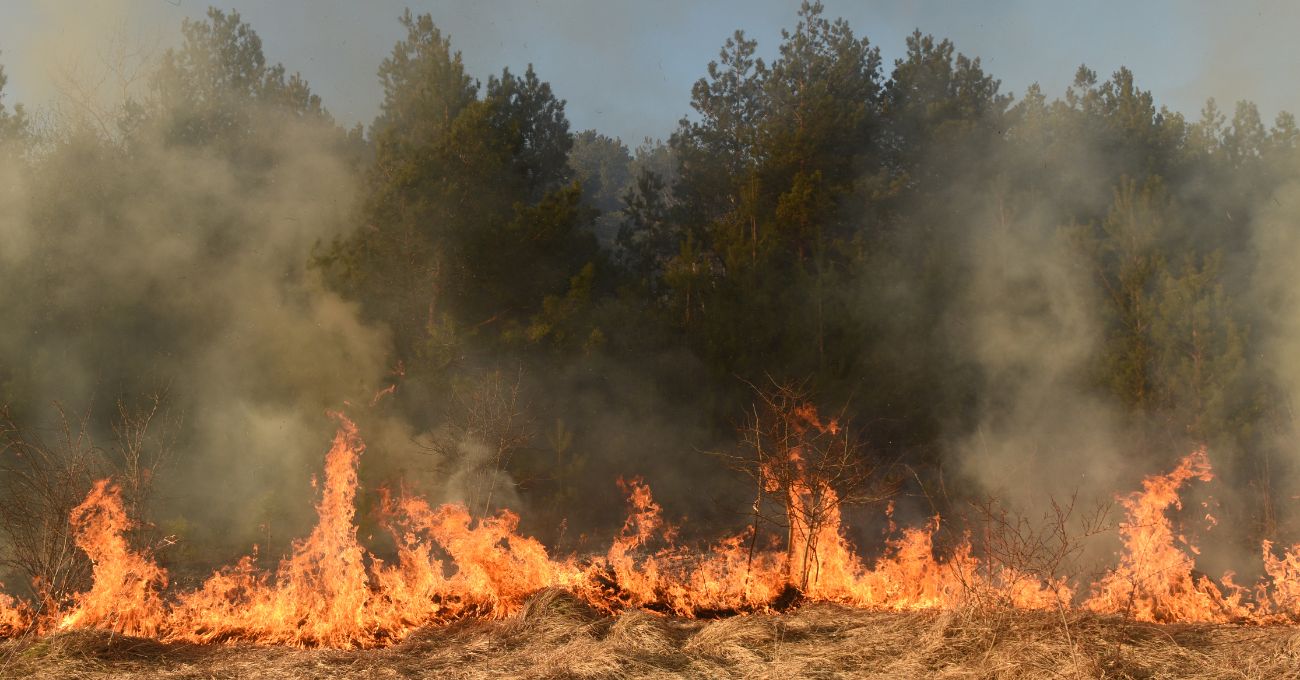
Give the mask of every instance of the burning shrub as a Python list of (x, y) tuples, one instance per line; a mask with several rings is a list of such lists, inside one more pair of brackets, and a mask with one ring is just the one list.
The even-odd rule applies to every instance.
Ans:
[(98, 479), (111, 476), (119, 483), (112, 495), (122, 504), (123, 526), (130, 526), (132, 535), (152, 544), (152, 526), (139, 522), (125, 523), (125, 517), (142, 518), (146, 513), (153, 480), (170, 453), (169, 432), (154, 427), (163, 412), (163, 396), (154, 396), (134, 406), (120, 399), (112, 426), (112, 446), (105, 450), (93, 442), (90, 411), (75, 421), (57, 403), (58, 425), (56, 440), (49, 441), (22, 425), (7, 411), (0, 412), (0, 491), (6, 500), (0, 504), (0, 534), (4, 539), (0, 565), (28, 581), (46, 606), (65, 603), (73, 594), (91, 586), (91, 563), (70, 520), (87, 499)]
[[(789, 584), (806, 591), (820, 580), (823, 553), (841, 540), (838, 534), (841, 505), (884, 500), (891, 491), (887, 486), (871, 486), (876, 472), (866, 458), (864, 448), (851, 428), (841, 424), (838, 418), (822, 420), (803, 387), (786, 384), (767, 391), (754, 388), (757, 400), (742, 430), (742, 452), (729, 457), (733, 467), (752, 478), (757, 492), (752, 506), (753, 526), (750, 537), (750, 555), (752, 559), (762, 524), (777, 526), (786, 532), (786, 576)], [(780, 509), (780, 515), (765, 511), (774, 504)]]

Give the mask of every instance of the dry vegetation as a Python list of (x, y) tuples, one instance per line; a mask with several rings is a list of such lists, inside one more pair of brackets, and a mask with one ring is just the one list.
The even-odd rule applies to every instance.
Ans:
[[(69, 518), (86, 497), (96, 478), (112, 478), (121, 488), (124, 505), (131, 518), (147, 517), (154, 480), (170, 454), (170, 438), (178, 421), (165, 414), (165, 396), (159, 393), (137, 402), (119, 400), (111, 425), (111, 443), (103, 447), (94, 440), (90, 409), (79, 417), (68, 414), (61, 405), (55, 404), (58, 419), (52, 433), (25, 427), (12, 417), (7, 406), (0, 405), (0, 497), (6, 499), (0, 505), (0, 570), (7, 571), (12, 583), (29, 583), (42, 606), (59, 603), (89, 585), (91, 564), (76, 542)], [(138, 543), (154, 547), (163, 545), (164, 541), (147, 521), (139, 523), (131, 538)]]
[(0, 676), (30, 678), (146, 677), (151, 678), (314, 678), (705, 677), (1051, 678), (1300, 678), (1300, 632), (1288, 627), (1144, 624), (1113, 617), (1001, 610), (903, 613), (862, 611), (831, 605), (806, 605), (786, 614), (738, 616), (713, 620), (674, 619), (634, 609), (614, 617), (602, 617), (561, 591), (544, 591), (533, 598), (519, 616), (503, 621), (469, 620), (421, 631), (400, 644), (379, 650), (309, 650), (273, 647), (168, 644), (95, 632), (66, 633), (45, 638), (8, 641), (0, 645)]

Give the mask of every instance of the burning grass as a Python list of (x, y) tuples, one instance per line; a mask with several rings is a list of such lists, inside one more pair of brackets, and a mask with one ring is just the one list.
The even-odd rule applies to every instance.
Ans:
[(905, 612), (872, 611), (814, 602), (784, 613), (741, 615), (717, 619), (687, 619), (632, 609), (610, 616), (596, 611), (571, 593), (550, 588), (529, 598), (517, 615), (503, 619), (466, 618), (448, 625), (419, 629), (400, 643), (380, 649), (348, 650), (160, 642), (97, 631), (77, 631), (0, 643), (0, 676), (40, 678), (105, 677), (194, 678), (282, 677), (286, 678), (493, 677), (612, 678), (625, 677), (760, 677), (1121, 678), (1300, 678), (1300, 633), (1290, 627), (1199, 624), (1153, 624), (1097, 614), (972, 608)]
[(4, 675), (50, 677), (139, 674), (151, 677), (340, 676), (442, 675), (467, 677), (776, 676), (856, 675), (986, 677), (1300, 677), (1300, 636), (1291, 624), (1299, 617), (1300, 549), (1263, 550), (1267, 578), (1251, 589), (1197, 573), (1194, 546), (1175, 531), (1168, 513), (1186, 483), (1213, 478), (1207, 454), (1197, 450), (1120, 501), (1126, 511), (1119, 562), (1096, 583), (1074, 583), (1055, 575), (1029, 574), (977, 555), (968, 539), (945, 551), (932, 545), (939, 522), (897, 531), (875, 560), (862, 559), (844, 535), (835, 488), (797, 472), (810, 456), (798, 447), (786, 451), (787, 483), (776, 488), (790, 509), (787, 549), (761, 548), (743, 532), (702, 551), (675, 542), (676, 531), (640, 479), (624, 483), (630, 515), (604, 555), (553, 557), (539, 541), (516, 533), (518, 517), (508, 512), (477, 519), (460, 505), (431, 506), (419, 498), (397, 495), (382, 505), (399, 557), (388, 564), (358, 543), (354, 503), (363, 443), (353, 422), (338, 414), (339, 429), (325, 463), (317, 526), (271, 571), (257, 570), (249, 557), (215, 572), (196, 590), (170, 592), (167, 572), (125, 539), (132, 523), (112, 482), (100, 481), (70, 515), (78, 546), (93, 560), (93, 586), (65, 603), (46, 601), (40, 614), (31, 605), (0, 597)]

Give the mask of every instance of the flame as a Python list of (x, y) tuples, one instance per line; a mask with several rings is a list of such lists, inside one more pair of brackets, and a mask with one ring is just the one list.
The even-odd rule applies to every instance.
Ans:
[(14, 637), (32, 628), (33, 618), (30, 610), (25, 604), (6, 594), (0, 593), (0, 637)]
[(338, 646), (375, 644), (380, 631), (372, 628), (369, 579), (364, 560), (366, 552), (356, 539), (354, 502), (358, 483), (357, 465), (364, 446), (353, 423), (341, 414), (332, 414), (340, 425), (326, 458), (322, 497), (317, 506), (318, 523), (308, 537), (295, 543), (291, 555), (281, 562), (273, 580), (254, 570), (252, 557), (245, 557), (234, 567), (216, 572), (198, 591), (183, 595), (173, 615), (168, 638), (199, 642), (240, 637), (269, 643)]
[(1184, 537), (1178, 534), (1177, 541), (1186, 547), (1186, 551), (1175, 545), (1175, 535), (1167, 511), (1170, 507), (1181, 508), (1179, 489), (1189, 480), (1211, 481), (1213, 476), (1206, 450), (1200, 449), (1183, 458), (1177, 467), (1167, 474), (1148, 477), (1143, 482), (1143, 490), (1120, 499), (1127, 513), (1127, 521), (1119, 526), (1124, 548), (1118, 564), (1096, 584), (1084, 607), (1097, 612), (1126, 614), (1142, 621), (1220, 622), (1251, 618), (1254, 612), (1242, 602), (1243, 592), (1227, 578), (1222, 589), (1206, 577), (1193, 575), (1194, 561), (1191, 555), (1200, 552)]
[[(401, 638), (416, 628), (473, 612), (504, 616), (517, 610), (529, 594), (549, 586), (574, 586), (580, 571), (571, 564), (552, 562), (540, 542), (515, 534), (519, 517), (507, 511), (476, 522), (464, 506), (451, 504), (434, 509), (418, 497), (384, 498), (385, 517), (398, 545), (398, 562), (390, 566), (367, 552), (357, 539), (354, 504), (358, 484), (357, 465), (364, 448), (355, 425), (342, 414), (333, 414), (341, 425), (326, 460), (326, 472), (316, 527), (279, 566), (273, 579), (255, 570), (252, 557), (245, 557), (236, 566), (216, 572), (199, 590), (182, 596), (171, 614), (167, 639), (203, 642), (238, 640), (304, 646), (375, 646)], [(438, 551), (446, 552), (457, 571), (448, 577)]]
[[(508, 616), (519, 609), (528, 595), (547, 587), (573, 587), (581, 580), (581, 572), (572, 560), (560, 562), (551, 560), (544, 546), (538, 540), (516, 534), (519, 516), (504, 509), (496, 516), (475, 521), (464, 504), (447, 504), (433, 510), (422, 498), (404, 497), (399, 503), (398, 520), (406, 528), (401, 534), (400, 584), (419, 584), (436, 600), (458, 603), (454, 606), (447, 605), (448, 613), (461, 614), (467, 611), (489, 613), (494, 616)], [(431, 557), (433, 543), (444, 550), (457, 570), (449, 579), (441, 576), (442, 563)]]
[[(354, 423), (337, 412), (338, 429), (326, 458), (315, 526), (271, 572), (256, 567), (256, 552), (214, 572), (198, 589), (167, 596), (167, 574), (146, 551), (132, 550), (126, 537), (132, 527), (115, 484), (100, 480), (70, 517), (77, 544), (93, 562), (93, 585), (65, 606), (38, 617), (23, 603), (0, 593), (0, 635), (11, 636), (29, 630), (98, 629), (165, 640), (204, 643), (243, 641), (297, 646), (370, 647), (391, 643), (419, 628), (467, 616), (505, 617), (517, 613), (530, 594), (545, 588), (566, 588), (605, 612), (640, 606), (689, 617), (708, 612), (762, 611), (806, 599), (889, 610), (951, 608), (987, 598), (1018, 608), (1071, 608), (1075, 590), (1064, 578), (1046, 578), (981, 561), (967, 536), (939, 557), (934, 541), (942, 522), (936, 515), (920, 527), (898, 529), (891, 520), (881, 556), (864, 561), (850, 540), (834, 489), (803, 474), (801, 451), (794, 447), (782, 463), (799, 474), (783, 489), (767, 485), (784, 496), (786, 536), (753, 525), (699, 552), (678, 543), (678, 532), (641, 478), (618, 481), (630, 504), (628, 516), (606, 553), (585, 559), (552, 557), (538, 540), (518, 534), (519, 517), (508, 510), (477, 519), (461, 504), (434, 506), (406, 492), (381, 492), (380, 517), (396, 544), (396, 559), (389, 563), (368, 551), (356, 537), (357, 466), (365, 448)], [(1276, 621), (1300, 619), (1300, 545), (1276, 553), (1268, 541), (1261, 546), (1267, 579), (1252, 591), (1235, 584), (1227, 573), (1217, 583), (1194, 571), (1196, 546), (1176, 532), (1167, 511), (1181, 507), (1179, 492), (1188, 481), (1213, 479), (1207, 452), (1198, 449), (1170, 472), (1145, 479), (1141, 490), (1120, 498), (1127, 520), (1119, 527), (1123, 545), (1117, 565), (1089, 588), (1082, 609), (1150, 621)], [(808, 409), (797, 412), (802, 426), (834, 433), (839, 426)]]
[(1260, 599), (1267, 599), (1281, 615), (1293, 618), (1300, 618), (1300, 545), (1293, 546), (1289, 549), (1285, 550), (1280, 558), (1274, 555), (1271, 541), (1265, 540), (1262, 544), (1262, 554), (1265, 571), (1269, 579), (1269, 588), (1262, 584), (1256, 589), (1262, 592)]
[(93, 486), (86, 499), (72, 511), (70, 519), (76, 545), (88, 555), (93, 565), (93, 584), (90, 590), (77, 596), (74, 605), (60, 619), (57, 627), (62, 630), (81, 627), (96, 628), (137, 636), (155, 636), (159, 633), (164, 611), (161, 592), (167, 585), (167, 573), (153, 562), (148, 555), (130, 549), (125, 534), (133, 526), (123, 505), (119, 488), (106, 480), (99, 480)]

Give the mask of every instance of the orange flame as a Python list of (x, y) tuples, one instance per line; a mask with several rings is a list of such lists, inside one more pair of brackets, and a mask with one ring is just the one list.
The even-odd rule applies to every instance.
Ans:
[(326, 459), (322, 497), (317, 507), (319, 521), (309, 537), (295, 543), (292, 553), (280, 563), (273, 581), (255, 571), (251, 557), (244, 557), (236, 566), (216, 572), (199, 590), (182, 596), (172, 615), (168, 638), (204, 642), (218, 639), (247, 638), (269, 643), (340, 646), (375, 644), (379, 633), (369, 619), (371, 594), (364, 559), (366, 552), (356, 539), (354, 502), (357, 486), (357, 464), (364, 447), (354, 424), (341, 414), (332, 414), (341, 424)]
[(1242, 601), (1243, 592), (1227, 579), (1222, 590), (1208, 578), (1193, 576), (1194, 561), (1188, 552), (1197, 553), (1196, 547), (1180, 535), (1177, 540), (1188, 548), (1186, 552), (1175, 545), (1175, 535), (1166, 511), (1171, 507), (1182, 508), (1178, 492), (1183, 483), (1193, 479), (1209, 482), (1213, 477), (1206, 450), (1200, 449), (1186, 456), (1174, 470), (1167, 474), (1148, 477), (1143, 482), (1143, 490), (1120, 499), (1129, 517), (1120, 527), (1124, 548), (1119, 564), (1094, 586), (1092, 595), (1084, 603), (1084, 607), (1101, 613), (1123, 613), (1143, 621), (1194, 621), (1217, 622), (1250, 618), (1253, 612)]
[(93, 585), (90, 590), (77, 596), (73, 607), (62, 616), (58, 624), (59, 629), (82, 627), (98, 628), (138, 636), (156, 636), (159, 632), (164, 610), (160, 593), (167, 585), (167, 574), (146, 555), (130, 549), (124, 533), (133, 527), (122, 504), (119, 489), (107, 480), (99, 480), (93, 486), (86, 499), (72, 511), (70, 520), (73, 528), (76, 545), (88, 555), (93, 565)]
[(19, 635), (31, 628), (33, 621), (32, 613), (25, 604), (6, 594), (0, 593), (0, 637), (11, 637)]
[[(501, 617), (516, 613), (530, 594), (547, 587), (567, 588), (603, 611), (644, 606), (687, 616), (713, 611), (756, 611), (778, 606), (792, 595), (861, 607), (898, 610), (955, 607), (988, 594), (1016, 608), (1070, 607), (1075, 592), (1064, 579), (1048, 580), (982, 562), (966, 538), (940, 560), (933, 545), (940, 518), (916, 528), (893, 529), (881, 556), (868, 564), (849, 542), (834, 489), (801, 477), (788, 487), (787, 537), (761, 537), (757, 526), (723, 539), (702, 554), (677, 544), (677, 532), (642, 479), (618, 480), (631, 506), (627, 520), (606, 553), (580, 563), (574, 558), (555, 559), (538, 540), (517, 534), (519, 516), (507, 511), (476, 520), (463, 504), (432, 506), (415, 496), (382, 494), (381, 517), (395, 539), (397, 559), (391, 565), (367, 551), (358, 541), (354, 507), (358, 485), (357, 466), (365, 447), (354, 424), (341, 414), (332, 414), (340, 424), (326, 459), (316, 526), (271, 573), (259, 570), (252, 555), (215, 572), (200, 588), (166, 599), (167, 574), (146, 552), (131, 550), (126, 537), (132, 526), (115, 485), (100, 480), (70, 517), (78, 546), (93, 560), (93, 586), (65, 608), (38, 620), (25, 605), (0, 594), (0, 635), (15, 635), (36, 625), (45, 629), (93, 628), (162, 639), (203, 643), (234, 641), (305, 646), (371, 647), (399, 640), (417, 628), (468, 615)], [(1091, 588), (1082, 608), (1150, 621), (1269, 621), (1300, 617), (1300, 545), (1276, 555), (1268, 541), (1262, 547), (1267, 581), (1251, 592), (1223, 576), (1220, 585), (1194, 572), (1195, 547), (1176, 533), (1166, 511), (1180, 506), (1179, 491), (1187, 481), (1213, 479), (1207, 454), (1202, 450), (1191, 453), (1171, 472), (1146, 478), (1142, 490), (1120, 499), (1128, 517), (1119, 530), (1124, 546), (1117, 565)], [(799, 416), (808, 426), (830, 431), (811, 410)], [(800, 471), (797, 448), (787, 461)]]

